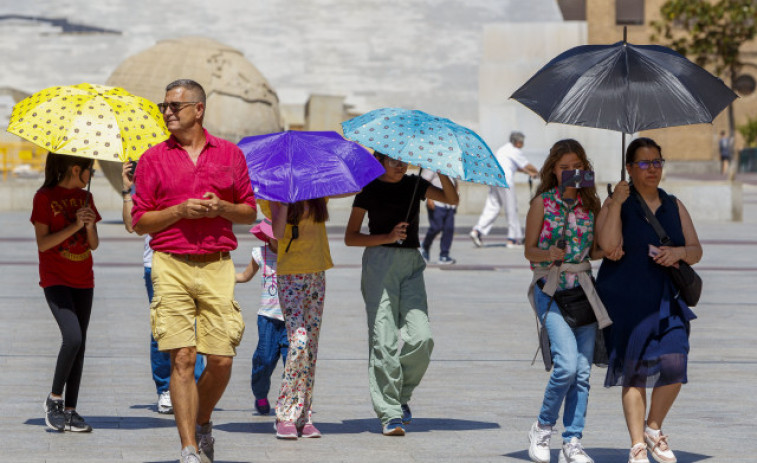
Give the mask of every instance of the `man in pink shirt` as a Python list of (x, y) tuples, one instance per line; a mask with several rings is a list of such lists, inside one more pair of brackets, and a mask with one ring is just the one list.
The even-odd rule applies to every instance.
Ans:
[[(232, 230), (232, 223), (252, 224), (256, 217), (256, 207), (244, 156), (236, 145), (208, 134), (202, 125), (206, 99), (204, 89), (193, 80), (183, 79), (168, 84), (163, 104), (158, 104), (171, 135), (169, 139), (145, 152), (138, 162), (132, 219), (135, 232), (152, 236), (151, 246), (154, 250), (152, 274), (154, 296), (151, 306), (151, 322), (153, 334), (161, 351), (169, 351), (171, 355), (170, 392), (182, 448), (181, 463), (212, 463), (214, 456), (211, 415), (230, 379), (232, 360), (245, 328), (239, 307), (234, 298), (235, 269), (228, 253), (238, 245)], [(195, 385), (193, 373), (197, 352), (206, 355), (207, 366)]]

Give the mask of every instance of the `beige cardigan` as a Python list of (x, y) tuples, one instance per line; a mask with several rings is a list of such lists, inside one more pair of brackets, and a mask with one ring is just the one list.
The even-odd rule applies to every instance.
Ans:
[(592, 280), (587, 272), (591, 270), (591, 265), (587, 260), (578, 264), (564, 263), (560, 266), (544, 267), (537, 267), (533, 269), (533, 278), (528, 289), (528, 298), (535, 313), (537, 313), (534, 297), (534, 287), (537, 281), (546, 276), (547, 279), (542, 291), (549, 296), (553, 296), (557, 288), (560, 273), (564, 272), (576, 274), (581, 287), (585, 292), (595, 314), (600, 329), (609, 326), (612, 322), (605, 307), (602, 302), (597, 293)]

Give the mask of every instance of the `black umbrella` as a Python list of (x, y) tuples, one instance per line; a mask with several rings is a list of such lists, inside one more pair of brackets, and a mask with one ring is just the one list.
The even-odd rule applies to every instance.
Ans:
[[(579, 46), (566, 51), (549, 62), (511, 96), (535, 112), (546, 121), (619, 131), (623, 133), (623, 157), (625, 154), (625, 135), (643, 130), (710, 122), (737, 97), (722, 81), (675, 51), (665, 47), (654, 45), (633, 45), (625, 41), (609, 45), (593, 45)], [(620, 175), (625, 179), (625, 168)]]

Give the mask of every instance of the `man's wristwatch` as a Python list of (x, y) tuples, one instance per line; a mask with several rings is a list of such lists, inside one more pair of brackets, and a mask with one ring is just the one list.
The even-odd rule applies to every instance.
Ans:
[(127, 195), (130, 194), (131, 194), (131, 189), (121, 190), (122, 197)]

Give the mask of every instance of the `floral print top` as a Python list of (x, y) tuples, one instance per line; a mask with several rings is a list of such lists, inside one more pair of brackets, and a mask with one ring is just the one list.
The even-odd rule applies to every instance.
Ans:
[[(567, 218), (567, 229), (565, 230), (566, 248), (565, 262), (572, 263), (579, 263), (589, 259), (589, 255), (594, 241), (594, 213), (583, 206), (582, 200), (579, 194), (573, 207), (569, 207), (562, 199), (557, 187), (541, 194), (544, 207), (544, 219), (538, 242), (538, 247), (545, 250), (554, 245), (561, 239), (566, 210), (570, 208)], [(575, 274), (564, 272), (560, 274), (558, 289), (568, 289), (578, 286), (578, 280)], [(531, 268), (542, 267), (549, 267), (553, 261), (531, 263)]]

